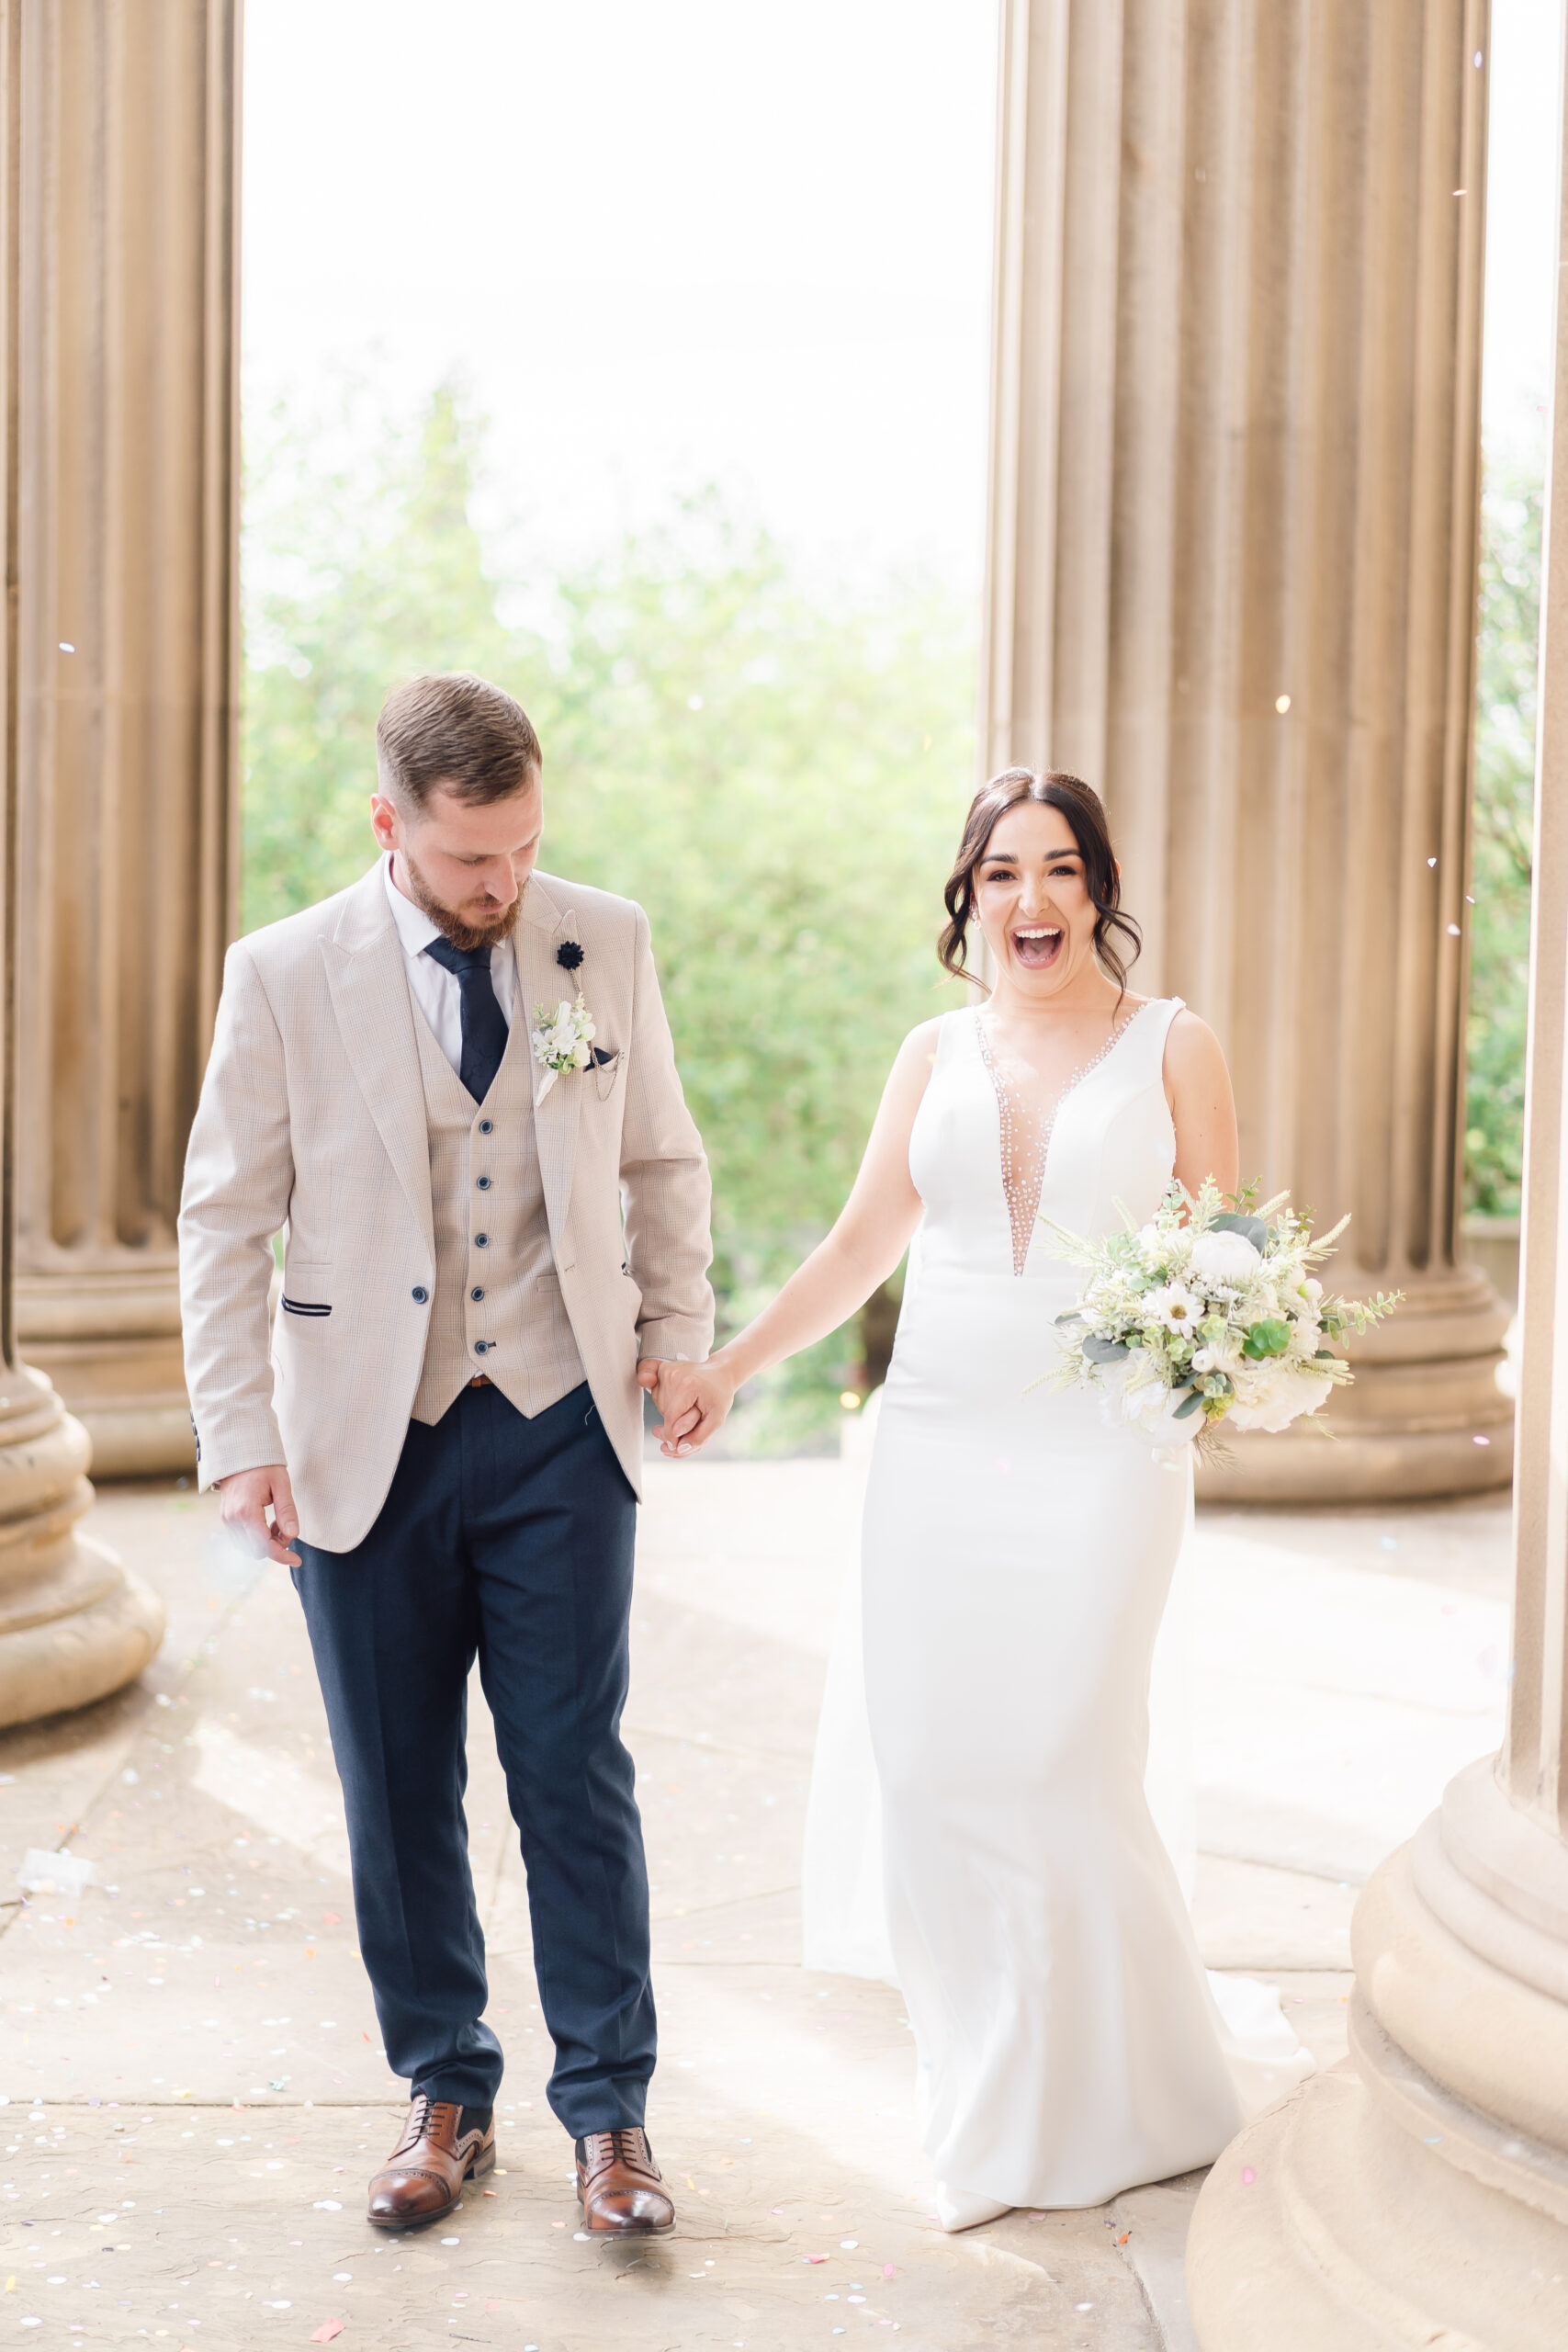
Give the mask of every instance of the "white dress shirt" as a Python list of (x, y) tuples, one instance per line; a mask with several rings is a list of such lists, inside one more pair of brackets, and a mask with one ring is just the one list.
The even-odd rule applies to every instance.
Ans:
[[(437, 925), (393, 882), (393, 857), (388, 854), (382, 865), (386, 892), (403, 950), (411, 991), (452, 1070), (460, 1074), (462, 1042), (460, 986), (457, 976), (424, 952), (432, 942), (443, 936)], [(491, 948), (491, 987), (509, 1029), (512, 1023), (517, 986), (517, 969), (513, 940), (509, 937)]]

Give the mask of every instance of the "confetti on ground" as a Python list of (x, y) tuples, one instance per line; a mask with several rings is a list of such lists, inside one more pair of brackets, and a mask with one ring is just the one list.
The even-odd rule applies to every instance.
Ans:
[(344, 2332), (344, 2323), (334, 2319), (325, 2322), (314, 2331), (309, 2340), (312, 2343), (329, 2343)]

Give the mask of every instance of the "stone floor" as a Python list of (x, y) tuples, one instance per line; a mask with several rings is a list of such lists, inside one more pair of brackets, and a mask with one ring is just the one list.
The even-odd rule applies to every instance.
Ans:
[[(799, 1969), (797, 1851), (816, 1702), (856, 1503), (855, 1473), (835, 1463), (652, 1464), (642, 1540), (631, 1724), (652, 1861), (663, 2057), (650, 2120), (682, 2210), (678, 2234), (640, 2250), (597, 2247), (576, 2236), (568, 2143), (543, 2104), (546, 2048), (530, 1973), (523, 1883), (482, 1702), (475, 1708), (469, 1815), (491, 1955), (492, 2016), (510, 2051), (497, 2175), (447, 2228), (384, 2243), (360, 2219), (364, 2176), (389, 2145), (402, 2095), (387, 2075), (355, 1945), (338, 1794), (292, 1587), (224, 1550), (210, 1504), (175, 1487), (105, 1490), (95, 1526), (164, 1592), (170, 1635), (142, 1686), (83, 1714), (0, 1736), (0, 2088), (10, 2130), (0, 2136), (0, 2336), (36, 2346), (150, 2342), (195, 2352), (332, 2342), (410, 2352), (447, 2340), (539, 2352), (817, 2346), (885, 2327), (933, 2352), (1004, 2341), (1129, 2352), (1188, 2346), (1179, 2264), (1195, 2179), (1134, 2192), (1104, 2211), (1021, 2214), (953, 2240), (935, 2228), (912, 2126), (910, 2041), (892, 1990)], [(1198, 1774), (1196, 1915), (1211, 1964), (1269, 1975), (1323, 2063), (1343, 2052), (1348, 1909), (1371, 1864), (1416, 1825), (1456, 1767), (1496, 1743), (1506, 1653), (1507, 1510), (1502, 1502), (1348, 1514), (1204, 1514), (1187, 1597)], [(96, 1866), (85, 1891), (21, 1894), (23, 1856), (67, 1849)]]

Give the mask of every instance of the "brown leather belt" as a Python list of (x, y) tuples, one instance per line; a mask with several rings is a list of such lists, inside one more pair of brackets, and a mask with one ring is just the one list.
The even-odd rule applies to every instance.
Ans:
[(470, 1386), (477, 1386), (492, 1385), (489, 1375), (481, 1374), (471, 1378), (467, 1385)]

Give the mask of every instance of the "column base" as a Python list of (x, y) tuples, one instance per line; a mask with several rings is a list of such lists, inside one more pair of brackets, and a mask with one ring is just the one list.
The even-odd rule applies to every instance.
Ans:
[(1512, 1483), (1514, 1405), (1496, 1384), (1508, 1314), (1480, 1269), (1466, 1265), (1424, 1283), (1387, 1321), (1348, 1347), (1355, 1382), (1331, 1397), (1318, 1428), (1298, 1424), (1276, 1435), (1252, 1431), (1231, 1439), (1229, 1462), (1198, 1466), (1196, 1489), (1201, 1501), (1247, 1505), (1327, 1504), (1430, 1499), (1491, 1491)]
[(76, 1532), (94, 1498), (85, 1474), (90, 1452), (85, 1430), (66, 1414), (47, 1379), (27, 1367), (16, 1368), (0, 1382), (0, 1726), (8, 1726), (92, 1703), (135, 1679), (156, 1654), (166, 1621), (161, 1600), (100, 1544)]
[(1509, 1804), (1486, 1758), (1455, 1779), (1438, 1815), (1375, 1873), (1358, 1905), (1352, 1941), (1357, 1972), (1348, 2066), (1310, 2081), (1244, 2132), (1216, 2164), (1195, 2209), (1188, 2255), (1190, 2307), (1203, 2352), (1369, 2352), (1442, 2346), (1458, 2352), (1557, 2352), (1568, 2307), (1568, 1851)]
[(20, 1274), (14, 1288), (18, 1341), (28, 1362), (45, 1373), (91, 1439), (93, 1470), (99, 1480), (188, 1474), (196, 1469), (195, 1443), (184, 1380), (176, 1272), (173, 1266), (155, 1270), (110, 1268), (91, 1275), (77, 1272)]

